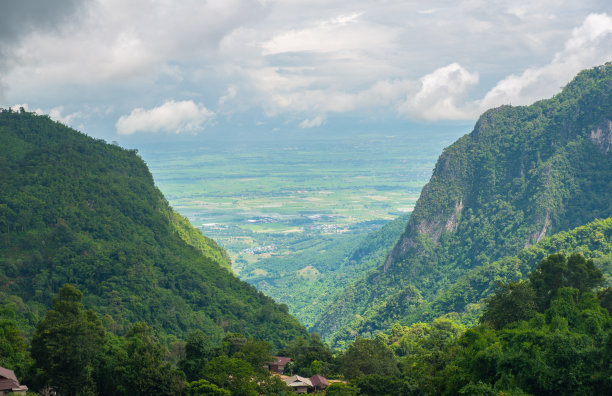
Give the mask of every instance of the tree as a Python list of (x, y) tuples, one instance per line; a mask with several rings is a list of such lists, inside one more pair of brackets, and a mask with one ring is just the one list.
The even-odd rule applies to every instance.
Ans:
[(164, 359), (162, 348), (158, 341), (147, 324), (143, 322), (138, 322), (126, 334), (125, 354), (119, 359), (120, 365), (117, 369), (119, 370), (123, 387), (129, 395), (176, 395), (182, 392), (184, 384), (184, 378), (182, 373), (172, 368)]
[(83, 294), (72, 285), (66, 284), (59, 290), (59, 297), (53, 300), (53, 309), (46, 312), (43, 320), (37, 327), (32, 340), (31, 354), (35, 361), (34, 367), (39, 370), (45, 385), (50, 385), (57, 389), (62, 395), (83, 395), (95, 393), (94, 373), (101, 355), (104, 330), (100, 321), (94, 312), (90, 310), (86, 310), (81, 302)]
[(242, 335), (243, 334), (237, 333), (227, 333), (222, 340), (222, 349), (226, 356), (231, 357), (243, 347), (247, 342), (247, 338)]
[(326, 390), (325, 394), (328, 396), (357, 396), (359, 393), (359, 389), (356, 387), (348, 384), (342, 383), (332, 383)]
[(603, 284), (603, 273), (597, 268), (592, 260), (586, 260), (581, 254), (575, 254), (567, 258), (562, 254), (558, 253), (552, 255), (541, 261), (536, 270), (529, 274), (529, 279), (530, 283), (535, 292), (540, 313), (549, 307), (551, 299), (555, 297), (559, 288), (564, 287), (572, 287), (578, 289), (580, 294), (591, 289), (596, 286)]
[(16, 371), (18, 377), (22, 377), (29, 363), (26, 353), (26, 343), (25, 336), (18, 328), (14, 320), (15, 314), (11, 309), (0, 309), (0, 361), (2, 366)]
[(610, 314), (612, 315), (612, 287), (608, 287), (598, 292), (597, 297), (602, 307), (607, 309)]
[[(290, 345), (287, 347), (286, 354), (295, 360), (295, 364), (285, 368), (286, 373), (295, 373), (300, 375), (309, 377), (314, 374), (319, 373), (325, 376), (329, 375), (333, 370), (334, 358), (329, 346), (322, 341), (320, 336), (316, 333), (311, 333), (309, 338), (299, 337), (292, 341)], [(318, 362), (313, 366), (314, 361)], [(313, 369), (318, 372), (315, 373)]]
[(259, 372), (266, 371), (264, 368), (264, 364), (274, 360), (273, 352), (273, 347), (270, 343), (263, 341), (253, 339), (249, 339), (233, 357), (244, 360), (251, 364), (254, 370)]
[(231, 396), (231, 393), (229, 391), (219, 387), (217, 385), (213, 384), (206, 380), (202, 379), (200, 380), (191, 382), (187, 384), (187, 395), (192, 396), (208, 395), (211, 396)]
[(356, 378), (353, 383), (359, 390), (359, 395), (370, 396), (386, 395), (391, 396), (400, 396), (414, 393), (415, 389), (406, 382), (402, 381), (399, 377), (378, 375), (379, 374), (371, 374)]
[(393, 352), (390, 348), (381, 341), (377, 339), (373, 340), (360, 338), (351, 344), (341, 359), (341, 371), (345, 377), (350, 379), (369, 374), (390, 375), (398, 375), (399, 371), (395, 359)]
[(496, 329), (500, 329), (510, 323), (531, 318), (537, 312), (536, 297), (535, 292), (528, 282), (521, 281), (506, 283), (498, 283), (498, 288), (497, 292), (485, 300), (487, 306), (483, 314), (480, 319), (481, 323), (487, 323)]
[(202, 372), (208, 361), (213, 357), (214, 351), (209, 338), (205, 333), (200, 330), (196, 330), (195, 332), (191, 333), (187, 339), (185, 346), (185, 358), (179, 362), (179, 367), (185, 374), (188, 381), (195, 381), (203, 377)]
[(205, 371), (205, 378), (219, 387), (229, 390), (232, 395), (241, 396), (257, 396), (257, 384), (254, 380), (256, 373), (249, 363), (243, 360), (224, 356), (218, 356), (210, 361), (206, 366)]

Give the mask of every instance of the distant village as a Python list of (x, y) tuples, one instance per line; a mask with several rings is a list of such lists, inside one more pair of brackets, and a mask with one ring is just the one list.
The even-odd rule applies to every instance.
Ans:
[(330, 383), (337, 382), (343, 382), (345, 381), (330, 380), (318, 374), (316, 374), (309, 378), (302, 377), (298, 375), (285, 375), (287, 368), (293, 360), (292, 358), (288, 357), (276, 356), (276, 360), (266, 364), (266, 368), (274, 374), (279, 376), (287, 385), (293, 388), (294, 392), (298, 394), (320, 392), (318, 391), (323, 391), (328, 387)]

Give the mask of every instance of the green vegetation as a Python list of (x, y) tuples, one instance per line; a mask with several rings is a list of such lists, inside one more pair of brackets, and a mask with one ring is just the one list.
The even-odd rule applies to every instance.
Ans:
[[(140, 153), (147, 162), (157, 184), (175, 208), (208, 236), (213, 238), (228, 251), (233, 261), (233, 270), (238, 276), (288, 308), (306, 326), (312, 325), (325, 306), (334, 299), (336, 292), (379, 264), (405, 228), (406, 215), (414, 206), (421, 188), (430, 176), (439, 151), (467, 129), (446, 127), (439, 130), (427, 125), (408, 130), (388, 131), (383, 134), (349, 131), (331, 134), (262, 132), (238, 135), (234, 131), (222, 137), (212, 136), (167, 144), (148, 143), (139, 145)], [(368, 252), (368, 257), (347, 258), (363, 249)], [(401, 219), (381, 230), (384, 224)]]
[[(609, 360), (612, 352), (612, 318), (609, 311), (602, 305), (612, 288), (603, 288), (604, 276), (594, 263), (580, 255), (554, 254), (544, 258), (525, 280), (499, 284), (497, 290), (488, 298), (478, 326), (468, 329), (447, 318), (438, 318), (429, 323), (416, 323), (406, 327), (396, 323), (387, 333), (379, 333), (375, 339), (358, 338), (343, 352), (333, 353), (317, 334), (296, 338), (279, 354), (292, 357), (295, 361), (286, 367), (286, 373), (307, 376), (318, 373), (330, 378), (341, 378), (346, 382), (332, 384), (327, 391), (335, 395), (377, 395), (468, 394), (515, 395), (538, 394), (572, 395), (609, 394), (612, 390), (612, 367)], [(70, 285), (63, 285), (53, 304), (37, 327), (31, 342), (30, 355), (21, 353), (23, 365), (7, 365), (18, 369), (22, 380), (35, 390), (52, 388), (66, 395), (182, 395), (274, 395), (292, 392), (279, 377), (271, 375), (262, 365), (272, 359), (274, 349), (272, 344), (229, 332), (220, 342), (214, 343), (200, 330), (191, 333), (176, 356), (160, 343), (146, 323), (137, 323), (122, 337), (105, 330), (97, 314), (82, 305), (82, 292)]]
[(100, 315), (103, 325), (118, 335), (126, 335), (136, 322), (145, 321), (167, 345), (199, 328), (217, 343), (228, 330), (267, 340), (280, 347), (295, 337), (306, 334), (305, 329), (280, 306), (229, 272), (227, 255), (217, 244), (190, 228), (186, 220), (172, 211), (162, 195), (155, 187), (147, 167), (134, 150), (127, 150), (95, 140), (42, 116), (3, 109), (0, 115), (0, 305), (16, 313), (15, 322), (29, 332), (37, 325), (60, 287), (68, 282), (83, 291), (85, 305)]
[(404, 215), (363, 236), (359, 232), (352, 237), (331, 235), (305, 238), (301, 245), (303, 249), (288, 256), (264, 258), (256, 265), (268, 269), (264, 272), (243, 275), (242, 279), (254, 285), (261, 291), (290, 306), (290, 311), (306, 326), (312, 325), (321, 312), (322, 308), (335, 299), (345, 286), (358, 279), (366, 272), (382, 263), (385, 253), (391, 249), (407, 223), (409, 215)]
[[(292, 392), (281, 379), (263, 368), (276, 354), (293, 358), (285, 373), (306, 376), (317, 374), (346, 381), (330, 385), (329, 395), (512, 394), (583, 395), (612, 393), (612, 212), (612, 119), (612, 64), (581, 73), (558, 97), (523, 108), (504, 107), (485, 113), (473, 131), (444, 152), (410, 219), (400, 218), (371, 233), (362, 243), (357, 236), (334, 250), (302, 239), (301, 262), (276, 273), (282, 262), (252, 274), (262, 280), (293, 274), (310, 288), (337, 287), (355, 271), (381, 265), (337, 295), (331, 292), (324, 299), (335, 301), (317, 323), (342, 351), (334, 351), (315, 333), (308, 334), (287, 310), (230, 273), (228, 255), (217, 244), (190, 228), (186, 219), (174, 213), (152, 182), (151, 174), (135, 152), (93, 140), (47, 118), (24, 112), (0, 111), (0, 358), (34, 391), (56, 390), (63, 395), (274, 395)], [(405, 224), (405, 231), (386, 258), (382, 254)]]
[[(381, 333), (373, 340), (356, 339), (338, 359), (338, 368), (350, 380), (349, 384), (339, 386), (331, 394), (354, 395), (408, 395), (439, 394), (518, 395), (537, 394), (574, 395), (607, 394), (612, 391), (612, 368), (610, 364), (612, 332), (612, 319), (608, 310), (603, 308), (597, 296), (612, 289), (602, 289), (603, 273), (581, 255), (566, 256), (555, 254), (543, 259), (526, 280), (508, 284), (500, 284), (498, 290), (489, 297), (479, 326), (468, 329), (446, 318), (438, 318), (428, 323), (416, 323), (409, 326), (396, 325), (386, 334)], [(530, 306), (527, 312), (516, 312), (520, 305)]]
[[(514, 281), (533, 268), (537, 260), (531, 260), (523, 269), (501, 259), (515, 255), (525, 248), (542, 241), (544, 237), (575, 228), (599, 218), (612, 217), (612, 156), (610, 152), (612, 101), (612, 64), (581, 72), (558, 96), (523, 107), (504, 106), (488, 111), (481, 116), (472, 133), (461, 138), (442, 153), (429, 183), (424, 187), (404, 233), (383, 264), (346, 289), (344, 293), (328, 306), (312, 328), (337, 345), (342, 345), (359, 335), (369, 337), (398, 321), (404, 325), (430, 319), (441, 313), (471, 311), (471, 321), (479, 316), (478, 302), (492, 291), (491, 280)], [(524, 254), (539, 254), (537, 249)]]

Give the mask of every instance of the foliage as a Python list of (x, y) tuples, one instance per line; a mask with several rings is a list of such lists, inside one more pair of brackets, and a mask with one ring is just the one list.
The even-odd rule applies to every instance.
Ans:
[(412, 387), (409, 383), (397, 376), (385, 376), (377, 374), (371, 374), (362, 376), (356, 378), (353, 383), (359, 390), (359, 395), (376, 396), (380, 395), (399, 396), (407, 395), (415, 392), (416, 389)]
[[(612, 319), (608, 311), (602, 307), (593, 289), (599, 283), (596, 269), (590, 266), (582, 256), (553, 254), (545, 258), (526, 280), (509, 284), (502, 284), (490, 299), (479, 326), (465, 330), (447, 318), (439, 318), (430, 323), (417, 323), (410, 326), (394, 325), (387, 335), (380, 335), (369, 343), (380, 343), (393, 351), (392, 357), (400, 369), (393, 374), (359, 374), (351, 378), (350, 385), (357, 387), (359, 394), (441, 394), (514, 395), (537, 394), (574, 395), (607, 394), (612, 390), (612, 367), (609, 360), (612, 349)], [(545, 274), (553, 267), (563, 274), (575, 274), (563, 277), (566, 284), (550, 281), (537, 283), (537, 293), (530, 279), (556, 279)], [(528, 296), (530, 314), (525, 316), (516, 315), (516, 302), (521, 296)], [(351, 359), (341, 358), (341, 371), (350, 370)], [(347, 350), (347, 354), (355, 348), (363, 349), (361, 339), (357, 339)], [(535, 304), (537, 295), (550, 296), (544, 305)], [(503, 302), (510, 300), (509, 313), (496, 312), (504, 309)], [(584, 285), (580, 290), (567, 284)], [(497, 328), (489, 327), (488, 323), (495, 323)], [(587, 271), (574, 271), (577, 267)]]
[(52, 382), (40, 385), (51, 385), (64, 395), (89, 394), (95, 394), (94, 372), (97, 368), (99, 358), (101, 354), (102, 341), (104, 334), (104, 330), (100, 321), (92, 310), (86, 310), (81, 302), (83, 294), (72, 285), (66, 284), (60, 289), (58, 298), (54, 299), (52, 310), (47, 311), (44, 318), (37, 328), (32, 339), (32, 356), (35, 362), (34, 368), (39, 371), (40, 376)]
[[(459, 139), (441, 153), (428, 185), (424, 187), (403, 235), (381, 265), (344, 290), (324, 311), (312, 328), (335, 346), (341, 346), (357, 336), (372, 336), (397, 322), (406, 324), (430, 320), (442, 314), (472, 309), (470, 321), (474, 323), (478, 316), (479, 307), (467, 307), (494, 292), (495, 280), (514, 281), (532, 269), (543, 256), (520, 268), (510, 265), (501, 269), (499, 260), (514, 256), (526, 248), (540, 243), (544, 237), (576, 228), (594, 220), (612, 217), (612, 157), (608, 140), (612, 133), (609, 122), (612, 109), (612, 63), (582, 72), (555, 97), (522, 107), (504, 106), (489, 110), (482, 115), (471, 133)], [(610, 234), (597, 234), (588, 244), (596, 250), (602, 250), (597, 244), (601, 241), (609, 248)], [(453, 293), (440, 300), (439, 290), (452, 289)], [(499, 279), (487, 278), (487, 271)], [(411, 298), (423, 300), (413, 305)], [(561, 250), (553, 247), (547, 254)], [(581, 246), (574, 245), (575, 253)]]
[(185, 346), (185, 357), (179, 362), (178, 366), (185, 374), (188, 381), (194, 381), (202, 377), (202, 373), (205, 366), (214, 356), (214, 352), (209, 338), (205, 333), (200, 330), (196, 330), (187, 338)]
[(126, 340), (124, 348), (114, 361), (112, 368), (119, 380), (119, 389), (130, 395), (176, 395), (182, 392), (184, 385), (184, 374), (172, 368), (166, 360), (161, 346), (149, 327), (144, 323), (136, 323), (125, 336)]
[(285, 374), (291, 375), (295, 374), (306, 377), (310, 377), (315, 374), (321, 374), (326, 377), (336, 372), (335, 362), (333, 354), (330, 348), (321, 339), (319, 335), (315, 333), (311, 333), (309, 338), (299, 337), (292, 341), (281, 354), (291, 357), (296, 361), (285, 367)]
[(246, 396), (257, 395), (257, 384), (254, 380), (255, 375), (255, 371), (251, 365), (243, 360), (224, 356), (218, 356), (210, 361), (205, 368), (205, 378), (219, 387), (229, 390), (232, 395)]
[(359, 390), (357, 387), (343, 383), (337, 382), (329, 385), (329, 386), (326, 390), (325, 394), (329, 396), (356, 396), (359, 394)]
[(518, 281), (505, 284), (499, 282), (499, 290), (493, 295), (485, 300), (487, 307), (485, 311), (481, 317), (481, 321), (488, 324), (497, 329), (501, 329), (507, 324), (521, 320), (526, 320), (532, 317), (536, 312), (536, 293), (530, 284), (524, 281)]
[(27, 371), (32, 363), (26, 353), (26, 349), (27, 345), (25, 336), (18, 326), (14, 319), (16, 314), (8, 308), (0, 309), (0, 360), (3, 367), (14, 370), (18, 378), (21, 378)]
[(187, 388), (187, 395), (192, 396), (208, 395), (215, 396), (231, 396), (230, 392), (215, 385), (206, 380), (202, 379), (202, 380), (195, 381), (188, 383)]
[(190, 227), (184, 218), (174, 212), (154, 184), (150, 172), (135, 150), (128, 150), (93, 139), (42, 116), (3, 109), (0, 113), (0, 257), (0, 301), (22, 301), (15, 318), (29, 332), (36, 325), (60, 286), (66, 283), (72, 283), (84, 292), (86, 305), (99, 314), (105, 325), (116, 334), (123, 335), (139, 320), (148, 323), (166, 344), (176, 337), (183, 338), (197, 329), (204, 331), (215, 343), (228, 331), (241, 332), (248, 336), (268, 340), (278, 347), (297, 336), (306, 335), (305, 329), (272, 300), (238, 279), (228, 271), (227, 255), (218, 245)]
[(551, 298), (555, 296), (560, 288), (567, 287), (572, 287), (578, 289), (579, 293), (592, 289), (593, 287), (602, 285), (604, 280), (602, 271), (596, 268), (592, 260), (587, 260), (581, 255), (573, 255), (567, 258), (562, 254), (554, 254), (543, 260), (529, 277), (529, 283), (535, 293), (540, 309), (548, 308)]
[(353, 342), (341, 358), (341, 369), (345, 378), (351, 379), (365, 375), (371, 374), (386, 375), (397, 375), (399, 372), (392, 350), (379, 339), (372, 340), (359, 338)]

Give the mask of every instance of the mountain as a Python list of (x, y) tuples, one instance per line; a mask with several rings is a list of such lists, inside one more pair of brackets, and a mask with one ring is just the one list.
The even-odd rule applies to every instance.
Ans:
[(287, 313), (287, 306), (280, 306), (248, 284), (237, 279), (229, 270), (229, 258), (223, 249), (191, 227), (186, 219), (174, 212), (153, 182), (150, 172), (135, 150), (128, 150), (94, 139), (47, 118), (23, 111), (1, 110), (0, 115), (0, 306), (7, 306), (16, 312), (23, 326), (31, 329), (51, 305), (52, 298), (63, 284), (71, 283), (84, 292), (84, 304), (101, 315), (106, 326), (121, 335), (136, 321), (146, 321), (163, 337), (183, 337), (196, 329), (204, 330), (213, 340), (220, 340), (225, 332), (236, 332), (272, 342), (279, 347), (295, 337), (307, 335), (306, 329)]
[(433, 301), (473, 269), (480, 268), (538, 243), (545, 237), (581, 226), (598, 218), (612, 217), (612, 63), (582, 72), (555, 97), (526, 106), (504, 106), (487, 111), (479, 119), (472, 132), (445, 149), (439, 158), (430, 181), (424, 188), (403, 234), (382, 265), (346, 289), (342, 295), (324, 311), (312, 328), (326, 337), (340, 344), (358, 335), (371, 335), (397, 321), (404, 324), (424, 319), (423, 305)]

